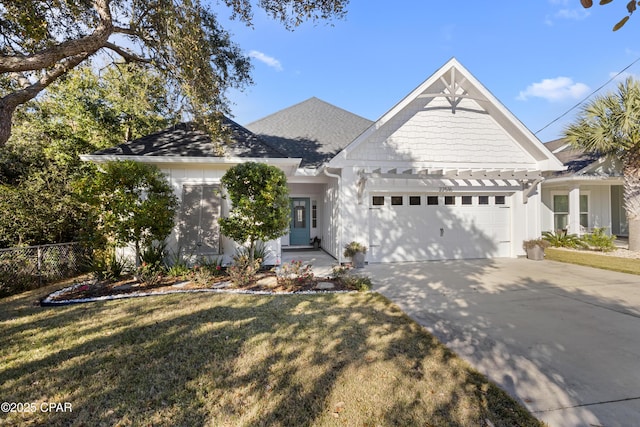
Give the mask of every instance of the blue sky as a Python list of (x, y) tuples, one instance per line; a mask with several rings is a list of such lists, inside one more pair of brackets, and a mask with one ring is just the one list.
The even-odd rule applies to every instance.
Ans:
[[(306, 23), (291, 33), (256, 9), (253, 29), (232, 21), (227, 27), (243, 50), (254, 59), (253, 79), (255, 83), (243, 92), (229, 92), (236, 122), (246, 124), (313, 96), (372, 120), (376, 120), (451, 58), (455, 57), (534, 133), (540, 130), (610, 79), (615, 74), (640, 57), (640, 11), (618, 32), (611, 32), (612, 26), (626, 14), (625, 2), (617, 1), (605, 6), (594, 5), (589, 11), (582, 8), (579, 0), (501, 0), (481, 1), (351, 0), (346, 18), (330, 25)], [(560, 137), (564, 126), (575, 118), (576, 110), (536, 135), (544, 142)], [(625, 72), (640, 78), (640, 61)], [(600, 93), (615, 90), (616, 81), (607, 85)]]

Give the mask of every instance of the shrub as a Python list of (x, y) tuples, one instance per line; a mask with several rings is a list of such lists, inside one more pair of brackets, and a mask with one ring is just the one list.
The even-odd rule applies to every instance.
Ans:
[(346, 275), (340, 279), (346, 287), (361, 292), (369, 291), (371, 289), (372, 283), (369, 277), (364, 276), (352, 275)]
[(141, 261), (150, 264), (164, 264), (165, 258), (167, 254), (165, 242), (161, 242), (157, 244), (152, 243), (144, 247), (144, 248), (141, 254)]
[(348, 258), (351, 258), (358, 253), (366, 253), (367, 249), (367, 247), (362, 244), (358, 242), (353, 241), (344, 246), (344, 251), (343, 255)]
[(595, 250), (607, 252), (615, 249), (614, 241), (617, 237), (614, 235), (607, 235), (604, 228), (594, 228), (592, 233), (587, 234), (582, 237), (583, 242), (590, 248)]
[(214, 277), (218, 276), (224, 273), (224, 270), (222, 266), (222, 258), (215, 258), (212, 260), (208, 260), (205, 258), (201, 258), (199, 263), (194, 266), (193, 271), (193, 276), (192, 280), (196, 283), (206, 285), (213, 281)]
[(188, 275), (189, 274), (191, 270), (186, 264), (182, 263), (178, 264), (175, 264), (170, 267), (167, 271), (167, 276), (174, 278), (184, 277)]
[(237, 286), (245, 286), (251, 283), (255, 280), (255, 274), (259, 271), (262, 259), (257, 259), (250, 261), (249, 257), (244, 255), (237, 255), (234, 259), (234, 264), (226, 270), (231, 281)]
[(285, 174), (277, 167), (261, 163), (247, 162), (232, 167), (224, 174), (221, 181), (228, 194), (232, 208), (226, 217), (219, 219), (221, 233), (242, 245), (247, 245), (249, 249), (249, 259), (252, 263), (255, 258), (255, 246), (259, 240), (263, 242), (279, 238), (289, 231), (290, 212), (287, 182)]
[(148, 286), (154, 286), (160, 283), (164, 269), (162, 264), (156, 261), (155, 263), (151, 263), (143, 262), (136, 270), (136, 276), (137, 280), (144, 284)]
[(548, 242), (550, 246), (555, 247), (571, 248), (575, 248), (584, 247), (584, 243), (578, 236), (573, 234), (569, 234), (563, 230), (558, 230), (554, 233), (549, 231), (542, 233), (542, 239)]
[(289, 263), (284, 264), (276, 270), (277, 283), (287, 288), (291, 288), (302, 285), (315, 280), (315, 277), (311, 269), (311, 265), (302, 263), (302, 261), (293, 260)]
[(111, 282), (119, 280), (122, 276), (129, 268), (128, 262), (124, 259), (117, 256), (114, 250), (109, 250), (105, 252), (96, 252), (90, 267), (91, 272), (95, 279), (100, 281), (105, 280)]
[[(254, 250), (254, 259), (260, 258), (263, 262), (267, 258), (269, 250), (264, 243), (259, 241), (260, 242), (256, 242)], [(249, 257), (250, 253), (250, 249), (244, 246), (241, 246), (236, 249), (236, 257), (241, 255)]]
[(352, 266), (350, 265), (337, 265), (332, 268), (332, 272), (331, 277), (335, 279), (340, 279), (347, 275), (352, 268)]
[(543, 249), (548, 247), (551, 245), (548, 241), (541, 238), (537, 238), (539, 239), (535, 239), (527, 240), (523, 241), (523, 249), (528, 250), (526, 249), (531, 249), (537, 246), (542, 247)]

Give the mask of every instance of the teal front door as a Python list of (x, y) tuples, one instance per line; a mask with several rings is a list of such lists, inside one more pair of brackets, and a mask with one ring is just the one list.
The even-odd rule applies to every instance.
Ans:
[(309, 209), (310, 203), (310, 198), (290, 198), (291, 208), (290, 239), (290, 246), (309, 245), (310, 239)]

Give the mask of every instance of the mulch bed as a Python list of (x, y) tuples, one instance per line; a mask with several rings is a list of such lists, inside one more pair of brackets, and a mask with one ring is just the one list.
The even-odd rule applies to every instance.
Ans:
[(52, 293), (41, 302), (44, 305), (55, 305), (62, 302), (83, 302), (95, 299), (107, 299), (111, 297), (119, 297), (136, 296), (193, 291), (224, 291), (254, 293), (272, 293), (276, 294), (310, 292), (337, 292), (352, 291), (340, 279), (318, 278), (290, 286), (279, 283), (274, 272), (270, 271), (257, 273), (255, 281), (244, 286), (239, 286), (232, 283), (226, 275), (216, 276), (206, 284), (197, 283), (188, 277), (183, 278), (163, 277), (158, 283), (151, 285), (140, 282), (131, 276), (118, 281), (101, 281), (90, 279)]

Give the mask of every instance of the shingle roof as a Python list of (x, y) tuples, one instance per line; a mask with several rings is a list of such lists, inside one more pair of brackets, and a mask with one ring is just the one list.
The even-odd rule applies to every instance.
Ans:
[(328, 161), (332, 158), (372, 124), (373, 122), (314, 97), (246, 125), (246, 128), (258, 135), (270, 145), (279, 151), (287, 153), (292, 157), (303, 158), (301, 166), (319, 166)]
[[(201, 157), (218, 157), (215, 153), (211, 138), (204, 132), (200, 130), (192, 123), (180, 123), (166, 129), (117, 146), (95, 152), (94, 155), (162, 156)], [(230, 144), (223, 144), (226, 155), (234, 157), (271, 158), (284, 158), (289, 157), (266, 143), (253, 133), (228, 118), (224, 118), (223, 123), (231, 131)]]
[(545, 145), (567, 168), (567, 170), (553, 173), (552, 176), (556, 177), (573, 175), (588, 166), (602, 157), (600, 154), (586, 152), (582, 149), (571, 146), (563, 147), (569, 143), (566, 139), (558, 139), (546, 143)]

